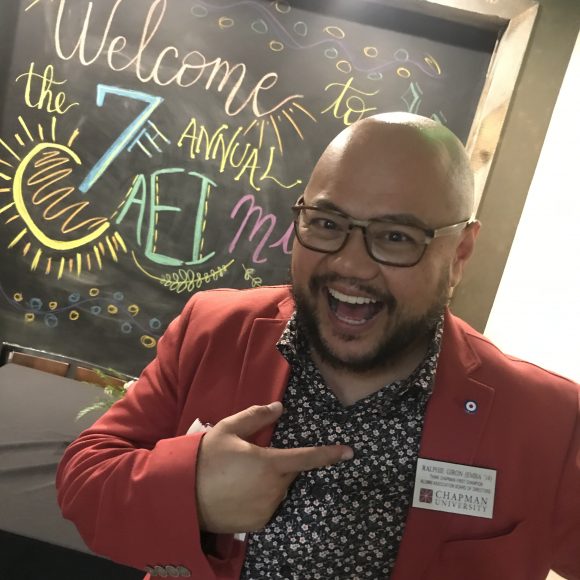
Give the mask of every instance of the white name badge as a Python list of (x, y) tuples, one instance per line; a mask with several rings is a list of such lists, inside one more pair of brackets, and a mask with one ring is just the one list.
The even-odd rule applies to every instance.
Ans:
[(496, 470), (418, 458), (412, 507), (491, 519), (493, 514), (496, 479)]

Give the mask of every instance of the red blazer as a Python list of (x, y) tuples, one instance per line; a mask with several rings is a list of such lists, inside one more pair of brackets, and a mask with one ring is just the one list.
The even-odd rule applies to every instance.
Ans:
[[(198, 529), (196, 506), (196, 455), (203, 434), (185, 435), (195, 418), (212, 424), (249, 406), (283, 399), (290, 368), (275, 346), (294, 307), (287, 286), (243, 291), (219, 290), (195, 294), (159, 342), (157, 358), (147, 367), (129, 393), (67, 449), (57, 473), (59, 501), (65, 517), (74, 521), (89, 547), (98, 553), (129, 566), (181, 565), (191, 570), (194, 579), (238, 579), (246, 545), (230, 536), (205, 537)], [(391, 580), (545, 580), (550, 567), (569, 579), (580, 580), (580, 390), (578, 385), (528, 363), (508, 357), (462, 321), (447, 313), (434, 391), (427, 408), (420, 452), (423, 458), (497, 469), (494, 517), (489, 519), (411, 508)], [(273, 429), (260, 431), (254, 442), (268, 446)], [(467, 414), (463, 405), (469, 400), (478, 401), (478, 413)], [(212, 543), (212, 555), (203, 551)]]

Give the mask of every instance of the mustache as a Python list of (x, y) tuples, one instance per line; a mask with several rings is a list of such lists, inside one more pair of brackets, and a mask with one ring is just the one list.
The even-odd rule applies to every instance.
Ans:
[(395, 297), (387, 290), (379, 290), (356, 278), (344, 277), (330, 273), (329, 274), (319, 275), (311, 277), (309, 284), (309, 289), (313, 294), (325, 286), (337, 282), (342, 283), (362, 292), (372, 298), (384, 303), (389, 313), (392, 314), (397, 307), (398, 303)]

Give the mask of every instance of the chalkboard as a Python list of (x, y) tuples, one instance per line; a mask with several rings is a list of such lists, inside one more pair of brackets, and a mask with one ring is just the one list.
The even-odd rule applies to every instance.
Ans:
[(2, 47), (2, 108), (0, 148), (0, 339), (75, 357), (135, 375), (154, 355), (156, 342), (193, 292), (219, 287), (247, 287), (286, 282), (293, 236), (290, 207), (300, 195), (315, 161), (331, 138), (353, 121), (377, 112), (405, 110), (438, 119), (467, 141), (499, 32), (409, 12), (373, 2), (348, 2), (232, 0), (175, 1), (161, 0), (27, 0), (18, 2), (13, 15), (13, 43)]

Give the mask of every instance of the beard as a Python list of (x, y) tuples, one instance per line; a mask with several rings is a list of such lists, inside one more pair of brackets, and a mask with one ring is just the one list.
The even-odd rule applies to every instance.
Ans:
[[(402, 318), (397, 321), (396, 317), (399, 310), (399, 303), (389, 291), (380, 292), (354, 279), (346, 279), (336, 275), (315, 276), (310, 280), (307, 292), (293, 283), (292, 292), (296, 307), (296, 319), (308, 342), (323, 362), (338, 370), (357, 373), (363, 373), (386, 369), (397, 362), (410, 347), (433, 333), (449, 302), (449, 274), (445, 271), (441, 276), (432, 302), (424, 313), (418, 316)], [(386, 329), (373, 349), (357, 356), (341, 357), (328, 343), (321, 334), (320, 314), (312, 297), (316, 296), (325, 285), (341, 280), (358, 289), (367, 295), (380, 301), (396, 325), (391, 329)], [(355, 341), (358, 337), (344, 333), (334, 335), (345, 342)]]

